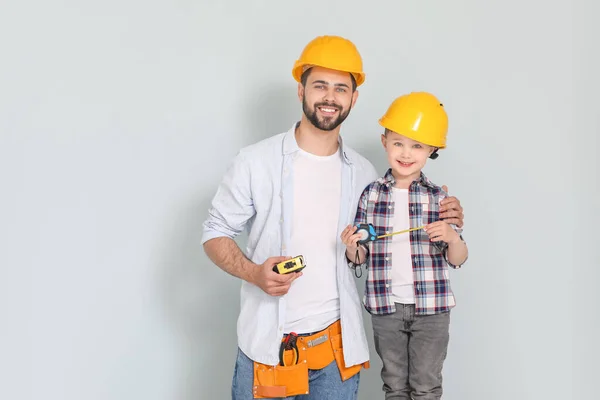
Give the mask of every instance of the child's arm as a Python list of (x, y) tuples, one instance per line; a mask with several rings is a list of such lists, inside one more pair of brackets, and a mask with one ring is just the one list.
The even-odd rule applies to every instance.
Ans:
[(361, 235), (355, 233), (358, 225), (367, 222), (367, 202), (369, 190), (368, 186), (363, 192), (359, 200), (357, 210), (354, 221), (354, 225), (348, 225), (341, 234), (341, 239), (346, 247), (346, 257), (351, 267), (355, 267), (359, 265), (364, 265), (368, 258), (369, 252), (365, 245), (357, 245), (357, 241), (361, 238)]
[(446, 259), (451, 265), (458, 266), (464, 264), (468, 257), (468, 249), (466, 243), (462, 240), (461, 236), (457, 231), (453, 229), (451, 225), (444, 221), (437, 221), (426, 226), (424, 229), (429, 236), (432, 242), (444, 242), (447, 244), (446, 255)]
[(356, 243), (361, 238), (361, 234), (356, 234), (357, 227), (348, 225), (343, 231), (341, 237), (342, 241), (346, 246), (346, 255), (347, 259), (351, 261), (355, 264), (363, 264), (366, 260), (366, 256), (367, 256), (365, 247)]

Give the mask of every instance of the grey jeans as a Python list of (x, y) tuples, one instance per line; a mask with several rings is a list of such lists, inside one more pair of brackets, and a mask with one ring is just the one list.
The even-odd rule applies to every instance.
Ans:
[(397, 312), (387, 315), (371, 315), (376, 350), (383, 363), (381, 374), (386, 400), (393, 399), (404, 399), (429, 400), (440, 399), (442, 395), (442, 368), (446, 357), (449, 337), (450, 312), (424, 316), (415, 316), (415, 306), (411, 304), (395, 304)]

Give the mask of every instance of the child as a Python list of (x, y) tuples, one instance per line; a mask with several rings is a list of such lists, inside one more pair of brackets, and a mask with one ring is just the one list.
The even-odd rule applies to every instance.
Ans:
[[(459, 268), (467, 259), (468, 249), (461, 235), (462, 230), (439, 219), (439, 203), (447, 194), (432, 182), (421, 172), (428, 158), (437, 159), (439, 149), (445, 148), (448, 119), (443, 106), (436, 97), (428, 93), (412, 93), (397, 98), (378, 122), (386, 129), (381, 138), (390, 167), (384, 176), (366, 187), (360, 198), (354, 226), (349, 226), (342, 232), (341, 239), (347, 247), (346, 254), (351, 267), (368, 266), (368, 274), (363, 302), (366, 309), (371, 315), (376, 350), (383, 363), (381, 374), (385, 399), (440, 399), (442, 394), (442, 368), (448, 347), (450, 310), (456, 305), (450, 286), (448, 267)], [(406, 229), (424, 227), (410, 232), (386, 237), (362, 244), (357, 242), (365, 237), (356, 229), (359, 224), (372, 224), (378, 236)]]

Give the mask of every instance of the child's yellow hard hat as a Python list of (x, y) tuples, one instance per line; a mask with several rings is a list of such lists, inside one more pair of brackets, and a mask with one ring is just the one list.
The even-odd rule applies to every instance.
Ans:
[(396, 98), (390, 106), (385, 114), (379, 121), (380, 125), (389, 130), (417, 141), (438, 148), (445, 148), (448, 125), (448, 118), (442, 103), (432, 94), (425, 92), (413, 92)]
[(349, 40), (339, 36), (326, 36), (317, 37), (307, 44), (303, 50), (299, 58), (295, 63), (292, 70), (292, 75), (297, 82), (300, 82), (303, 72), (310, 67), (317, 66), (334, 70), (351, 73), (354, 77), (356, 81), (356, 85), (359, 86), (365, 81), (365, 74), (363, 71), (363, 66), (362, 59), (355, 45)]

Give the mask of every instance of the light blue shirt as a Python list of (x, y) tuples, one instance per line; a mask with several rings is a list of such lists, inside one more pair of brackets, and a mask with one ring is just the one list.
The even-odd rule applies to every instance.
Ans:
[[(261, 264), (269, 257), (287, 255), (286, 246), (289, 242), (294, 202), (293, 193), (293, 160), (300, 148), (295, 141), (295, 124), (290, 130), (241, 149), (229, 167), (213, 199), (208, 218), (204, 223), (202, 243), (217, 237), (236, 238), (244, 229), (248, 229), (248, 242), (244, 253), (254, 263)], [(345, 258), (345, 248), (340, 238), (342, 230), (349, 224), (353, 223), (359, 198), (364, 188), (378, 177), (376, 171), (370, 162), (355, 151), (344, 145), (340, 136), (339, 142), (342, 165), (341, 199), (337, 243), (337, 280), (339, 295), (344, 356), (346, 367), (369, 361), (368, 346), (362, 318), (362, 306), (352, 273)], [(279, 348), (286, 319), (286, 296), (270, 296), (257, 286), (243, 280), (241, 290), (241, 309), (237, 324), (238, 346), (252, 360), (269, 365), (276, 365), (279, 360)]]

